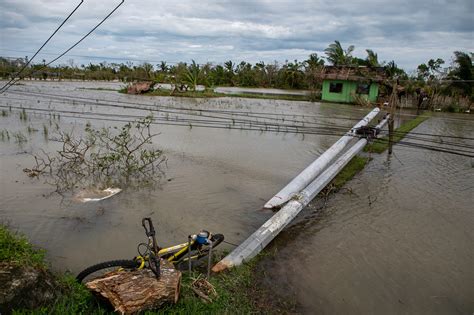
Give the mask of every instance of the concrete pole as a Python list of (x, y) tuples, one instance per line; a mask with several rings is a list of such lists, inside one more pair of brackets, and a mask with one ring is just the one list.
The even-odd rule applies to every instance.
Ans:
[(379, 108), (375, 108), (353, 127), (346, 135), (342, 137), (320, 156), (298, 175), (288, 184), (265, 204), (263, 208), (276, 208), (280, 207), (298, 193), (302, 189), (305, 187), (325, 169), (329, 164), (347, 145), (353, 139), (357, 129), (364, 126), (368, 125), (369, 122), (376, 117), (380, 110)]
[[(237, 266), (254, 257), (268, 245), (298, 214), (320, 191), (329, 184), (332, 180), (349, 162), (354, 156), (362, 150), (367, 143), (367, 139), (363, 138), (350, 148), (320, 175), (290, 201), (233, 251), (212, 268), (212, 272), (219, 272), (232, 267)], [(381, 129), (388, 122), (388, 116), (375, 128)]]

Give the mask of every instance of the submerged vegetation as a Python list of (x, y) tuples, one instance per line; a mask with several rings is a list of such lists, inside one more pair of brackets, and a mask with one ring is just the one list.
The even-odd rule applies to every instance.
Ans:
[[(62, 144), (61, 148), (54, 154), (49, 154), (43, 151), (34, 155), (36, 165), (31, 169), (26, 169), (30, 176), (43, 176), (56, 187), (56, 192), (62, 192), (73, 189), (77, 186), (88, 186), (92, 185), (101, 188), (112, 185), (150, 185), (159, 179), (162, 172), (160, 168), (165, 159), (162, 151), (153, 147), (152, 140), (156, 135), (151, 133), (150, 127), (153, 120), (153, 116), (148, 116), (142, 119), (128, 123), (121, 127), (94, 129), (88, 124), (85, 129), (85, 137), (77, 136), (71, 133), (65, 133), (58, 130), (55, 140)], [(46, 138), (49, 132), (47, 127), (43, 125), (43, 133)]]

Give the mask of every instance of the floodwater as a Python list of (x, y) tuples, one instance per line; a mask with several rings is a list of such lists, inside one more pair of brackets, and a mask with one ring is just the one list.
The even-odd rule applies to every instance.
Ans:
[[(13, 87), (0, 97), (0, 104), (7, 113), (7, 117), (0, 116), (0, 130), (8, 130), (10, 134), (20, 131), (30, 140), (26, 143), (19, 145), (13, 140), (0, 142), (0, 159), (1, 185), (0, 218), (12, 227), (24, 233), (37, 245), (46, 249), (53, 267), (61, 270), (68, 269), (76, 273), (89, 265), (105, 260), (133, 257), (136, 253), (136, 245), (145, 239), (140, 219), (149, 215), (153, 218), (161, 246), (185, 242), (188, 235), (204, 229), (225, 234), (227, 240), (233, 243), (241, 242), (273, 214), (261, 210), (264, 203), (335, 141), (338, 136), (287, 133), (283, 126), (279, 132), (267, 132), (263, 126), (258, 130), (250, 130), (261, 117), (283, 117), (289, 125), (290, 120), (322, 124), (336, 124), (346, 130), (367, 113), (367, 109), (342, 105), (338, 106), (314, 103), (230, 98), (200, 99), (149, 97), (120, 94), (109, 89), (120, 89), (121, 83), (73, 82), (48, 82), (32, 81)], [(63, 130), (72, 130), (79, 135), (89, 121), (95, 128), (125, 124), (106, 119), (129, 121), (133, 116), (146, 116), (150, 111), (135, 109), (140, 108), (158, 108), (163, 111), (154, 113), (160, 124), (153, 126), (153, 133), (161, 133), (154, 140), (154, 144), (163, 149), (168, 160), (164, 171), (166, 175), (158, 189), (126, 189), (112, 198), (96, 203), (79, 204), (51, 192), (55, 189), (39, 179), (30, 179), (21, 171), (34, 165), (33, 154), (41, 149), (53, 153), (58, 142), (44, 139), (43, 126), (49, 128), (48, 138), (54, 138), (55, 123)], [(201, 118), (210, 121), (224, 121), (216, 117), (226, 117), (225, 129), (199, 128)], [(20, 121), (17, 107), (27, 108), (28, 122)], [(182, 108), (193, 108), (195, 112), (184, 114)], [(49, 116), (50, 112), (61, 115), (59, 120)], [(28, 126), (39, 131), (27, 133)], [(222, 248), (232, 249), (231, 245), (223, 244)], [(228, 116), (230, 110), (237, 114)], [(168, 124), (185, 124), (180, 126)]]
[[(232, 98), (198, 99), (133, 96), (107, 90), (121, 88), (121, 83), (73, 82), (27, 82), (0, 96), (0, 105), (9, 115), (0, 117), (0, 131), (21, 132), (28, 138), (28, 143), (18, 144), (13, 139), (0, 141), (0, 218), (12, 228), (23, 232), (37, 245), (47, 249), (49, 259), (55, 269), (76, 271), (103, 260), (134, 257), (137, 243), (145, 240), (140, 218), (151, 215), (156, 225), (159, 241), (163, 246), (185, 241), (188, 234), (204, 229), (224, 233), (228, 241), (239, 244), (273, 214), (261, 209), (262, 205), (335, 141), (338, 136), (293, 133), (291, 125), (270, 133), (262, 122), (271, 123), (277, 117), (281, 125), (299, 124), (300, 131), (311, 124), (326, 127), (330, 124), (347, 130), (366, 114), (367, 109), (344, 105)], [(469, 158), (396, 146), (392, 157), (374, 155), (367, 167), (339, 193), (329, 198), (322, 209), (322, 200), (314, 201), (275, 241), (269, 249), (277, 255), (263, 259), (260, 266), (264, 272), (263, 286), (271, 289), (275, 296), (296, 301), (297, 312), (312, 314), (471, 314), (474, 309), (474, 199), (474, 169)], [(127, 189), (109, 199), (96, 203), (81, 204), (53, 193), (54, 188), (37, 179), (28, 178), (21, 170), (34, 164), (31, 154), (41, 149), (52, 153), (59, 143), (44, 138), (43, 126), (50, 128), (48, 139), (53, 138), (56, 122), (62, 130), (75, 130), (79, 135), (89, 121), (93, 127), (118, 126), (134, 117), (147, 115), (150, 109), (161, 109), (153, 112), (159, 124), (153, 126), (153, 132), (159, 132), (153, 143), (163, 149), (168, 159), (164, 177), (158, 189)], [(437, 115), (415, 128), (416, 132), (474, 137), (474, 121), (468, 115)], [(28, 118), (26, 122), (19, 119), (18, 105), (27, 109)], [(60, 119), (50, 117), (49, 112), (60, 113)], [(401, 121), (411, 118), (409, 113), (401, 116)], [(28, 126), (39, 131), (27, 133)], [(231, 245), (223, 244), (222, 248), (232, 249)]]
[[(328, 199), (324, 209), (322, 200), (316, 200), (302, 212), (295, 223), (281, 234), (273, 245), (274, 257), (265, 259), (261, 266), (265, 273), (264, 285), (281, 298), (295, 301), (298, 312), (309, 314), (473, 314), (474, 307), (474, 162), (471, 158), (398, 146), (394, 146), (394, 156), (376, 155), (364, 170), (346, 185), (345, 189)], [(449, 135), (474, 138), (474, 119), (465, 115), (437, 115), (416, 128), (413, 132)], [(474, 141), (460, 141), (472, 146)]]
[(229, 94), (244, 93), (253, 94), (260, 94), (283, 95), (299, 95), (303, 96), (309, 94), (309, 91), (297, 90), (288, 90), (269, 88), (252, 88), (232, 87), (216, 87), (214, 90), (215, 92)]

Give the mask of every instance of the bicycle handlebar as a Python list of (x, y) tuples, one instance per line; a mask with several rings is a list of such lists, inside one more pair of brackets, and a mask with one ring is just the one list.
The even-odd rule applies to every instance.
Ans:
[(150, 252), (150, 267), (155, 274), (158, 279), (160, 276), (160, 258), (156, 256), (158, 253), (160, 249), (157, 244), (155, 236), (156, 233), (152, 222), (151, 218), (143, 218), (142, 220), (142, 224), (145, 230), (146, 236), (150, 239), (152, 240), (153, 251)]
[[(154, 237), (155, 235), (155, 231), (151, 218), (143, 218), (142, 221), (142, 226), (144, 227), (147, 237)], [(148, 223), (148, 228), (147, 225), (147, 221)]]

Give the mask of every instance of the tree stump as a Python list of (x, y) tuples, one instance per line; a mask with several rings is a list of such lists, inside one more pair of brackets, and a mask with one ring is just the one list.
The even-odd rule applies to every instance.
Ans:
[(181, 272), (175, 269), (172, 263), (165, 260), (161, 260), (161, 275), (159, 280), (149, 268), (133, 271), (113, 271), (86, 283), (86, 287), (96, 294), (100, 295), (107, 299), (112, 305), (116, 311), (122, 314), (130, 314), (153, 309), (159, 308), (168, 303), (174, 304), (178, 301), (180, 289)]

